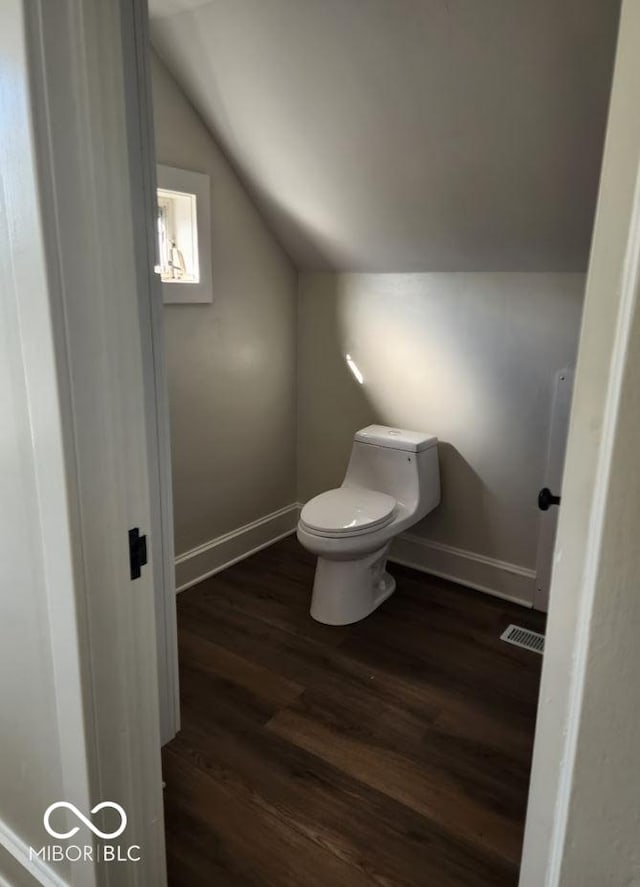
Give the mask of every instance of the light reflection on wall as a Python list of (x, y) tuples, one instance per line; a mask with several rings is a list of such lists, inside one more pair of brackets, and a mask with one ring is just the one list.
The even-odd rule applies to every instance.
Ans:
[[(299, 479), (302, 496), (308, 497), (341, 482), (355, 429), (373, 421), (437, 434), (442, 443), (439, 449), (443, 486), (443, 504), (415, 531), (431, 540), (529, 568), (535, 565), (538, 515), (535, 501), (544, 471), (554, 372), (575, 359), (584, 274), (477, 273), (419, 274), (311, 274), (302, 276), (300, 304), (299, 379)], [(347, 354), (366, 382), (354, 385)]]
[(338, 334), (347, 362), (356, 362), (360, 372), (367, 380), (366, 393), (381, 422), (435, 433), (443, 426), (442, 417), (446, 416), (447, 433), (464, 437), (488, 434), (496, 417), (491, 409), (492, 393), (486, 390), (486, 379), (473, 348), (464, 331), (464, 324), (452, 323), (451, 311), (434, 309), (433, 302), (418, 294), (381, 292), (379, 283), (372, 292), (364, 287), (340, 294), (337, 305)]
[(347, 353), (345, 356), (345, 360), (349, 369), (354, 377), (358, 382), (361, 386), (364, 382), (364, 378), (362, 373), (353, 359), (350, 354)]

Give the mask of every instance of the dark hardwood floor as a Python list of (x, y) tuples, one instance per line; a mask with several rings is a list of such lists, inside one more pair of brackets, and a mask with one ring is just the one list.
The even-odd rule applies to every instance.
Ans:
[(314, 623), (308, 612), (315, 560), (291, 537), (179, 595), (178, 605), (183, 730), (163, 751), (169, 876), (172, 887), (263, 885), (273, 887), (516, 887), (528, 785), (541, 657), (499, 641), (500, 632), (512, 621), (541, 631), (543, 616), (391, 563), (398, 590), (376, 613), (357, 625), (335, 628)]

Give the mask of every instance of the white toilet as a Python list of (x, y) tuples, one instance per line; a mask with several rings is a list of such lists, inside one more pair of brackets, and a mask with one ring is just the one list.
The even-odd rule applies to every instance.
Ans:
[(345, 625), (364, 619), (394, 592), (396, 582), (386, 571), (386, 559), (392, 539), (434, 509), (440, 501), (440, 484), (436, 436), (377, 425), (371, 425), (356, 433), (346, 474), (341, 487), (321, 494), (310, 500), (302, 509), (296, 535), (305, 548), (318, 556), (311, 605), (311, 616), (317, 621), (332, 625)]

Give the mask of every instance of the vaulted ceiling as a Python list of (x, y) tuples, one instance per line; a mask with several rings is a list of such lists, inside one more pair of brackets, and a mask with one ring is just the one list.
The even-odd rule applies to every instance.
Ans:
[(230, 159), (293, 260), (301, 268), (382, 271), (529, 270), (583, 270), (586, 266), (597, 190), (619, 10), (618, 0), (209, 0), (150, 0), (153, 44)]

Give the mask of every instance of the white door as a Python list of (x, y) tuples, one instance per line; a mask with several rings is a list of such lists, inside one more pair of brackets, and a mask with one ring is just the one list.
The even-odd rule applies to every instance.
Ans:
[(545, 477), (543, 487), (539, 495), (540, 518), (536, 570), (536, 589), (534, 595), (534, 608), (546, 612), (548, 607), (558, 516), (558, 509), (561, 503), (555, 501), (560, 495), (564, 467), (574, 375), (574, 369), (567, 368), (558, 371), (555, 375)]
[(153, 270), (157, 261), (156, 194), (156, 170), (149, 57), (151, 46), (146, 5), (138, 0), (122, 0), (120, 7), (123, 21), (125, 76), (128, 88), (125, 93), (134, 221), (134, 247), (137, 259), (139, 303), (145, 396), (149, 485), (151, 502), (150, 530), (154, 540), (151, 552), (155, 585), (155, 599), (161, 743), (166, 744), (178, 733), (180, 720), (179, 701), (174, 537), (169, 411), (165, 360), (162, 292), (160, 278)]

